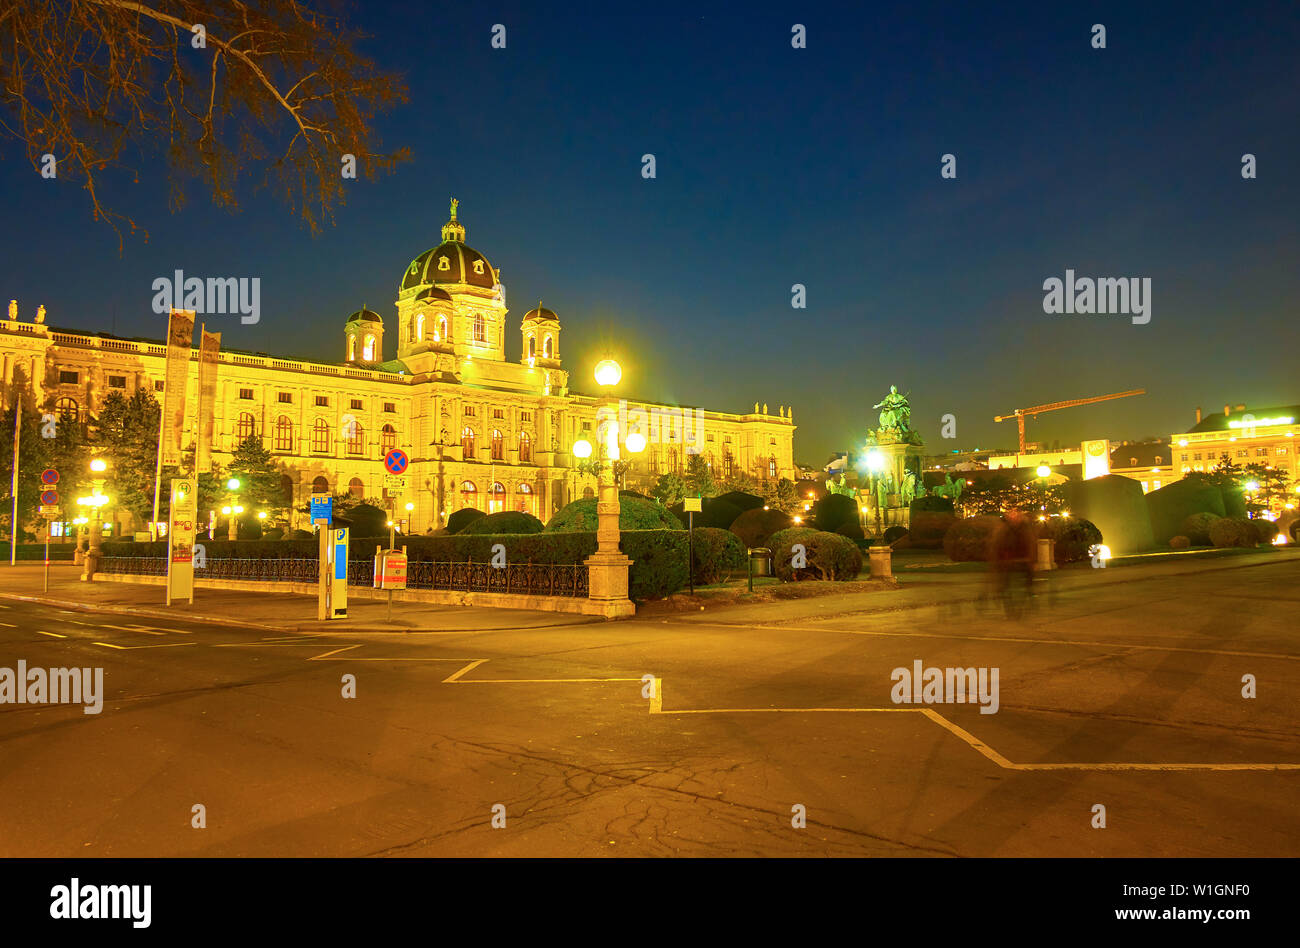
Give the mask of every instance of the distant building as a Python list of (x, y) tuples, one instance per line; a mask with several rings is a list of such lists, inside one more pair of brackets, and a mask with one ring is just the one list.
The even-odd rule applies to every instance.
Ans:
[(1170, 442), (1161, 440), (1131, 442), (1127, 441), (1112, 446), (1110, 453), (1110, 472), (1136, 480), (1140, 483), (1144, 493), (1166, 486), (1181, 477), (1174, 464), (1173, 451)]
[(1186, 431), (1171, 435), (1171, 450), (1174, 464), (1179, 476), (1196, 471), (1211, 471), (1225, 456), (1240, 466), (1256, 463), (1284, 470), (1294, 483), (1297, 476), (1296, 433), (1300, 426), (1300, 405), (1253, 407), (1225, 404), (1223, 412), (1201, 417), (1201, 409), (1196, 410), (1196, 424)]

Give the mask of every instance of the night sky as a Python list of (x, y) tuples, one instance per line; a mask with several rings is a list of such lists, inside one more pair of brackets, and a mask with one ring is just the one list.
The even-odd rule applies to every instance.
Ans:
[[(42, 181), (12, 140), (1, 146), (3, 299), (17, 298), (25, 319), (43, 302), (53, 326), (161, 337), (164, 318), (150, 312), (151, 281), (181, 267), (188, 275), (261, 277), (261, 323), (215, 316), (227, 347), (322, 360), (342, 359), (344, 318), (365, 303), (389, 322), (384, 356), (393, 358), (397, 283), (410, 259), (437, 243), (453, 195), (470, 244), (501, 269), (511, 311), (506, 356), (519, 358), (518, 321), (539, 297), (561, 317), (563, 359), (575, 389), (591, 390), (590, 367), (608, 351), (624, 361), (627, 394), (730, 411), (794, 406), (796, 459), (821, 466), (832, 451), (859, 443), (890, 383), (912, 392), (913, 419), (931, 450), (1015, 445), (1015, 426), (991, 418), (1019, 406), (1143, 387), (1149, 395), (1042, 416), (1028, 428), (1031, 440), (1159, 436), (1191, 426), (1195, 407), (1300, 402), (1295, 366), (1300, 284), (1300, 12), (1295, 4), (898, 4), (894, 9), (816, 4), (642, 5), (636, 16), (571, 5), (388, 4), (377, 0), (353, 7), (369, 53), (404, 73), (411, 99), (378, 122), (385, 147), (410, 146), (415, 159), (375, 181), (356, 180), (333, 228), (314, 239), (284, 205), (249, 190), (240, 213), (215, 210), (200, 192), (181, 213), (168, 212), (166, 180), (149, 172), (104, 196), (151, 228), (149, 243), (128, 235), (123, 254), (73, 181)], [(1069, 267), (1082, 276), (1152, 278), (1152, 321), (1134, 326), (1127, 316), (1044, 315), (1042, 282)], [(940, 440), (940, 415), (956, 414), (958, 440)], [(791, 49), (791, 24), (807, 25), (808, 49)], [(507, 26), (507, 49), (489, 48), (492, 24)], [(1241, 156), (1257, 155), (1258, 179), (1242, 180)], [(807, 285), (807, 309), (790, 308), (793, 283)], [(1091, 24), (1106, 24), (1107, 49), (1091, 48)], [(940, 178), (942, 154), (957, 156), (957, 179)], [(641, 178), (642, 154), (656, 155), (657, 179)]]

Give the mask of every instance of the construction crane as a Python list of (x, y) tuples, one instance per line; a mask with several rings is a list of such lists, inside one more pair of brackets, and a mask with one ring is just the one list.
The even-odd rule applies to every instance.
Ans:
[(995, 422), (999, 422), (1013, 418), (1017, 419), (1019, 432), (1018, 454), (1025, 454), (1025, 416), (1033, 416), (1045, 412), (1115, 399), (1145, 394), (1145, 390), (1138, 389), (1099, 396), (1061, 401), (1046, 404), (1023, 409), (1017, 409), (1007, 415), (999, 415), (994, 418)]

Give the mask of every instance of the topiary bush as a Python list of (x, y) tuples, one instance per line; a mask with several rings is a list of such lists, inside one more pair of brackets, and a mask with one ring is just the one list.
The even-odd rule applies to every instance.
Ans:
[(959, 519), (950, 528), (944, 536), (942, 544), (945, 553), (954, 561), (986, 561), (990, 559), (991, 551), (990, 544), (994, 533), (1001, 523), (1001, 518), (993, 515), (981, 515), (975, 517)]
[(849, 522), (858, 522), (858, 504), (853, 498), (842, 494), (828, 494), (814, 503), (810, 512), (812, 524), (816, 529), (824, 531), (834, 531)]
[(1251, 522), (1243, 518), (1223, 517), (1212, 524), (1209, 531), (1212, 544), (1217, 548), (1240, 547), (1248, 548), (1257, 545), (1257, 533)]
[(448, 518), (446, 527), (449, 533), (454, 535), (460, 533), (469, 525), (486, 515), (481, 511), (471, 507), (466, 507), (452, 513)]
[[(1174, 535), (1184, 533), (1183, 524), (1190, 515), (1203, 512), (1222, 517), (1225, 513), (1223, 493), (1217, 486), (1188, 478), (1149, 492), (1145, 496), (1155, 543), (1164, 543)], [(1072, 509), (1083, 510), (1078, 507)]]
[(793, 581), (796, 577), (791, 563), (794, 544), (804, 544), (806, 557), (808, 542), (818, 531), (810, 527), (797, 526), (775, 532), (769, 539), (768, 543), (773, 555), (773, 568), (776, 576), (784, 581)]
[(1256, 534), (1257, 542), (1261, 544), (1271, 544), (1274, 538), (1280, 533), (1280, 529), (1278, 525), (1272, 521), (1262, 518), (1254, 518), (1249, 521)]
[[(937, 549), (942, 546), (944, 537), (948, 531), (958, 519), (954, 513), (941, 511), (915, 511), (911, 515), (907, 546), (914, 548)], [(934, 498), (940, 500), (946, 500), (946, 498)]]
[(365, 537), (374, 538), (388, 535), (388, 523), (389, 516), (387, 512), (373, 505), (363, 503), (357, 505), (346, 512), (341, 518), (350, 522), (350, 537)]
[(474, 519), (460, 531), (461, 535), (500, 534), (533, 534), (542, 532), (545, 528), (539, 519), (525, 512), (513, 511), (501, 511)]
[(1178, 535), (1171, 538), (1169, 542), (1170, 549), (1181, 550), (1187, 549), (1192, 545), (1189, 537), (1182, 535)]
[(842, 523), (833, 533), (853, 540), (861, 540), (865, 539), (865, 535), (861, 525), (856, 519)]
[(909, 530), (899, 525), (893, 525), (885, 530), (883, 538), (886, 545), (892, 545), (901, 538), (909, 536)]
[[(652, 501), (630, 497), (620, 497), (620, 531), (641, 530), (683, 530), (681, 522), (666, 508)], [(593, 498), (574, 500), (555, 514), (545, 527), (547, 532), (594, 532), (597, 528), (597, 500)]]
[(951, 498), (935, 495), (927, 495), (922, 497), (915, 498), (910, 505), (910, 514), (913, 520), (917, 512), (941, 512), (954, 513), (954, 504)]
[(1038, 524), (1038, 537), (1055, 540), (1054, 559), (1057, 564), (1076, 562), (1090, 558), (1089, 548), (1103, 542), (1103, 536), (1100, 530), (1090, 521), (1080, 518), (1052, 517)]
[(282, 527), (276, 526), (264, 531), (261, 538), (267, 540), (280, 540), (285, 538), (284, 530)]
[(709, 527), (695, 527), (694, 534), (693, 581), (697, 584), (705, 585), (718, 582), (727, 572), (745, 568), (747, 552), (740, 538), (729, 530)]
[(793, 519), (789, 514), (773, 509), (759, 508), (745, 511), (733, 521), (729, 529), (736, 535), (747, 548), (760, 547), (767, 547), (773, 534), (793, 526)]
[(1209, 530), (1213, 523), (1221, 518), (1217, 515), (1209, 512), (1199, 512), (1188, 515), (1183, 521), (1181, 527), (1181, 533), (1191, 544), (1209, 546), (1211, 542)]
[(764, 500), (760, 497), (740, 491), (731, 491), (714, 497), (714, 501), (726, 503), (736, 507), (742, 512), (754, 509), (761, 509), (764, 505)]
[(702, 513), (695, 515), (694, 522), (696, 528), (703, 527), (727, 530), (743, 511), (740, 507), (717, 498), (703, 500)]
[[(622, 532), (620, 546), (622, 552), (632, 560), (629, 576), (629, 598), (638, 601), (664, 598), (687, 586), (688, 537), (686, 531), (674, 529), (629, 530)], [(594, 553), (595, 533), (576, 534), (590, 539)], [(540, 540), (555, 535), (546, 533), (536, 536)]]

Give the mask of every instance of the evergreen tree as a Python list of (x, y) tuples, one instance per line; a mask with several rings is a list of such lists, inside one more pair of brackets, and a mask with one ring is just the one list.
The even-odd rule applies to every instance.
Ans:
[(690, 496), (697, 496), (702, 498), (714, 496), (717, 492), (716, 484), (712, 472), (701, 454), (689, 454), (687, 464), (685, 480), (685, 495)]
[(241, 441), (234, 450), (228, 469), (227, 477), (237, 477), (241, 483), (238, 495), (243, 506), (248, 510), (266, 510), (269, 516), (283, 514), (291, 501), (284, 490), (282, 473), (276, 466), (271, 454), (264, 446), (260, 436), (252, 435)]
[[(152, 518), (159, 429), (160, 406), (151, 391), (138, 390), (130, 396), (115, 391), (108, 394), (97, 417), (90, 421), (96, 453), (108, 463), (105, 491), (112, 500), (112, 507), (129, 509), (139, 520), (146, 521)], [(164, 477), (159, 513), (167, 509), (169, 478)]]
[(660, 476), (651, 494), (667, 507), (680, 502), (685, 494), (685, 483), (678, 474), (670, 472)]

